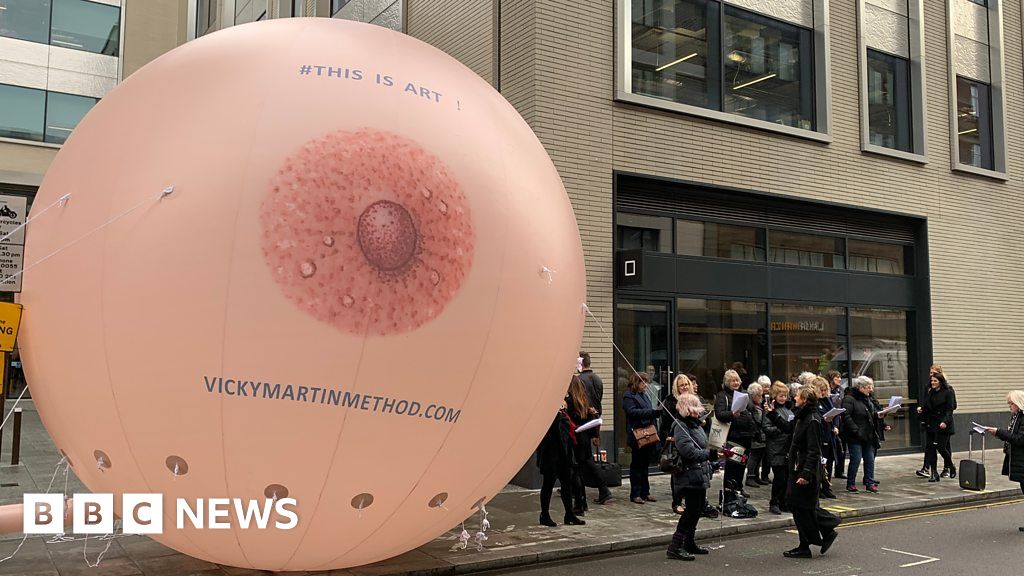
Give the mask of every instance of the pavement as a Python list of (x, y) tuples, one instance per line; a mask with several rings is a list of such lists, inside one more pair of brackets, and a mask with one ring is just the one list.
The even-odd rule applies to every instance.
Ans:
[[(460, 526), (417, 549), (378, 564), (327, 572), (291, 572), (295, 576), (326, 574), (337, 576), (447, 575), (528, 566), (534, 564), (667, 545), (679, 517), (670, 510), (669, 477), (651, 476), (652, 495), (659, 501), (638, 506), (628, 500), (628, 480), (613, 492), (616, 498), (604, 505), (591, 504), (584, 526), (539, 527), (539, 492), (509, 486), (486, 505), (491, 526), (483, 549), (459, 547)], [(183, 555), (143, 536), (122, 536), (106, 539), (71, 536), (61, 539), (7, 535), (0, 537), (0, 560), (20, 547), (12, 559), (0, 562), (0, 575), (39, 576), (74, 576), (85, 574), (100, 576), (246, 576), (271, 573), (216, 565)], [(988, 487), (982, 492), (962, 491), (954, 479), (933, 484), (913, 475), (923, 459), (920, 453), (879, 457), (876, 463), (876, 476), (880, 482), (879, 494), (838, 492), (838, 498), (822, 503), (845, 519), (950, 506), (960, 506), (1021, 496), (1019, 485), (998, 474), (1003, 457), (999, 449), (988, 450)], [(52, 479), (54, 491), (85, 491), (73, 474), (55, 473), (59, 456), (30, 402), (23, 402), (24, 410), (20, 465), (10, 467), (11, 429), (3, 429), (0, 472), (0, 504), (18, 503), (25, 492), (45, 492)], [(748, 488), (759, 514), (756, 519), (703, 519), (698, 526), (698, 539), (707, 542), (726, 537), (791, 528), (791, 516), (767, 513), (768, 487)], [(465, 523), (471, 534), (479, 529), (479, 518), (472, 516)], [(552, 516), (561, 519), (560, 501), (554, 498)], [(714, 492), (721, 485), (721, 474), (715, 475)], [(91, 568), (102, 551), (104, 556), (98, 566)], [(596, 490), (589, 490), (590, 498), (596, 497)], [(967, 456), (957, 453), (955, 461)]]

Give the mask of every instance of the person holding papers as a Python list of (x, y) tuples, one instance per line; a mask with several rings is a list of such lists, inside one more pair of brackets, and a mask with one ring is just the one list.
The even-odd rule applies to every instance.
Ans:
[(859, 492), (855, 484), (862, 459), (864, 463), (864, 475), (863, 480), (866, 490), (873, 493), (878, 491), (877, 484), (874, 480), (874, 472), (875, 454), (880, 445), (877, 422), (878, 418), (875, 407), (869, 397), (873, 389), (873, 382), (869, 377), (861, 376), (853, 380), (850, 385), (850, 393), (844, 398), (842, 407), (846, 410), (844, 414), (842, 432), (847, 440), (849, 460), (847, 478), (847, 491), (854, 493)]
[[(1019, 482), (1023, 493), (1024, 491), (1024, 390), (1015, 390), (1008, 393), (1006, 400), (1011, 414), (1009, 426), (1003, 429), (999, 429), (992, 427), (985, 427), (986, 431), (1004, 442), (1004, 460), (1001, 474), (1009, 477), (1010, 481)], [(1024, 525), (1018, 529), (1024, 533)]]
[[(930, 385), (917, 410), (925, 426), (926, 437), (925, 442), (927, 467), (930, 471), (929, 482), (940, 482), (940, 476), (937, 469), (937, 454), (942, 454), (945, 471), (955, 468), (949, 449), (949, 436), (954, 433), (953, 423), (954, 399), (943, 374), (937, 372), (930, 375)], [(951, 474), (955, 476), (955, 471)]]
[(540, 495), (541, 511), (539, 522), (543, 526), (554, 527), (558, 525), (550, 516), (550, 503), (556, 479), (561, 486), (561, 499), (565, 513), (563, 522), (570, 525), (581, 525), (586, 524), (572, 512), (572, 497), (574, 458), (573, 447), (575, 440), (575, 432), (567, 412), (565, 403), (557, 413), (548, 430), (537, 449), (536, 456), (537, 465), (543, 478)]
[[(596, 479), (599, 485), (598, 503), (607, 502), (611, 497), (611, 493), (605, 482), (598, 466), (594, 459), (592, 444), (588, 441), (590, 428), (576, 433), (577, 438), (574, 447), (574, 458), (580, 473), (574, 475), (573, 510), (575, 515), (584, 515), (588, 508), (586, 498), (586, 493), (581, 474), (588, 473), (590, 477)], [(598, 418), (595, 411), (590, 409), (588, 393), (579, 376), (574, 375), (571, 380), (566, 400), (567, 412), (574, 426), (578, 428)]]
[(822, 444), (822, 458), (826, 459), (824, 473), (821, 477), (820, 492), (820, 497), (835, 499), (836, 496), (831, 487), (831, 478), (830, 474), (838, 449), (841, 418), (830, 396), (831, 391), (828, 381), (822, 377), (816, 377), (811, 381), (819, 394), (818, 405), (818, 410), (822, 418), (822, 428), (820, 437)]
[[(714, 403), (715, 417), (721, 422), (730, 425), (727, 438), (727, 442), (737, 445), (749, 450), (751, 446), (755, 430), (747, 395), (740, 390), (742, 381), (738, 373), (734, 370), (726, 370), (723, 379), (723, 390), (716, 395)], [(746, 469), (745, 465), (728, 459), (726, 463), (724, 478), (724, 485), (727, 490), (732, 490), (748, 498), (750, 496), (743, 491), (744, 477)]]

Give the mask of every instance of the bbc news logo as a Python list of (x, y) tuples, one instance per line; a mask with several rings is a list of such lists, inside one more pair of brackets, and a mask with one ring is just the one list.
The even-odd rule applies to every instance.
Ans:
[[(193, 502), (180, 498), (175, 501), (175, 517), (177, 530), (193, 527), (197, 529), (224, 530), (231, 529), (234, 525), (242, 529), (269, 529), (289, 530), (297, 527), (296, 500), (292, 498), (249, 500), (234, 498), (219, 498), (197, 499)], [(71, 514), (73, 534), (109, 534), (114, 532), (115, 514), (122, 519), (122, 531), (126, 534), (161, 534), (164, 529), (164, 500), (162, 494), (135, 493), (122, 495), (122, 507), (116, 511), (113, 494), (73, 494)], [(61, 494), (24, 494), (23, 533), (28, 534), (65, 534), (65, 497)]]

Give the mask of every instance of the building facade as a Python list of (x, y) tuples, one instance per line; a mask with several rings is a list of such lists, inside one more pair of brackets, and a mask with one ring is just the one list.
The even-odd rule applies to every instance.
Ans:
[[(676, 373), (694, 374), (706, 399), (719, 390), (725, 369), (736, 368), (747, 381), (763, 374), (787, 382), (800, 371), (840, 370), (845, 376), (872, 375), (880, 401), (899, 395), (911, 411), (923, 392), (930, 363), (943, 364), (958, 397), (956, 446), (965, 445), (969, 420), (1002, 422), (1005, 391), (1019, 387), (1013, 365), (1024, 335), (1018, 303), (1024, 292), (1018, 281), (1022, 191), (1022, 119), (1021, 4), (996, 0), (856, 0), (609, 0), (571, 4), (550, 0), (475, 2), (408, 0), (407, 32), (446, 50), (501, 90), (529, 122), (553, 158), (575, 208), (586, 257), (589, 307), (596, 319), (588, 322), (583, 342), (605, 384), (604, 411), (615, 414), (613, 431), (604, 430), (620, 462), (629, 460), (619, 402), (632, 368), (653, 372), (652, 394), (665, 394)], [(905, 409), (893, 419), (884, 449), (919, 448), (921, 429)]]

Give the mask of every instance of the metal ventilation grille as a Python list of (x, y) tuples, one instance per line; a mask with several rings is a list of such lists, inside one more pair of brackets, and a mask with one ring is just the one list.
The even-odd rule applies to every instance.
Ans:
[(910, 218), (840, 207), (831, 207), (804, 201), (765, 197), (747, 193), (716, 190), (627, 176), (619, 176), (616, 200), (616, 210), (650, 212), (697, 220), (707, 219), (774, 228), (795, 228), (811, 233), (861, 237), (900, 243), (914, 243), (917, 221)]

